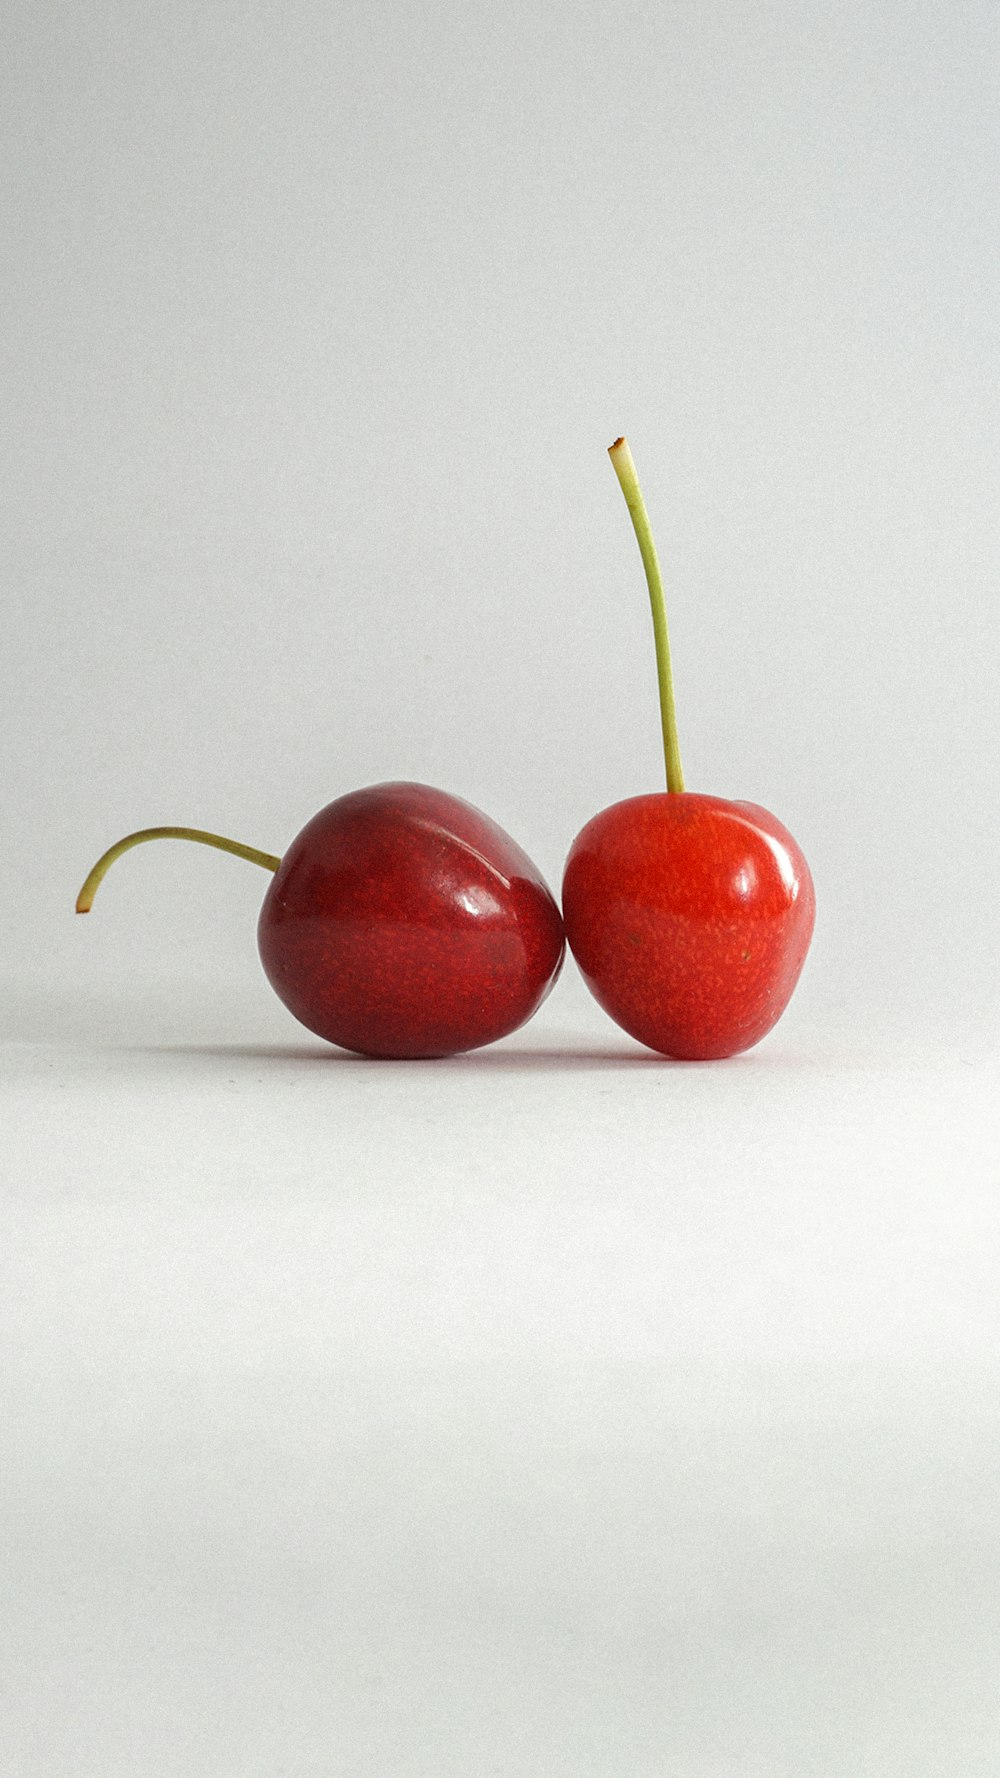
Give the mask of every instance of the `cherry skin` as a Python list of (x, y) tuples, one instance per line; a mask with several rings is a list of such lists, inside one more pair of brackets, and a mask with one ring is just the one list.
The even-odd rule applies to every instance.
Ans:
[(564, 955), (564, 932), (558, 907), (537, 868), (511, 837), (484, 814), (460, 799), (419, 783), (386, 783), (346, 794), (316, 814), (286, 849), (266, 894), (258, 923), (258, 944), (263, 968), (274, 990), (300, 1023), (333, 1044), (371, 1057), (438, 1057), (486, 1045), (514, 1031), (535, 1013), (558, 977)]
[(721, 1059), (753, 1046), (772, 1028), (785, 1008), (801, 972), (814, 926), (815, 894), (807, 862), (794, 839), (773, 815), (757, 805), (689, 792), (667, 792), (634, 797), (607, 808), (584, 827), (571, 848), (564, 875), (563, 908), (568, 943), (593, 994), (613, 1019), (638, 1041), (670, 1057), (691, 1060)]

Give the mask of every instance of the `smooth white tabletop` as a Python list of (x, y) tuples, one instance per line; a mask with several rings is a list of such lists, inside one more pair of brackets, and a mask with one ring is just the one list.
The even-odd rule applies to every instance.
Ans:
[(10, 1773), (402, 1775), (689, 1778), (911, 1778), (914, 1773), (992, 1774), (1000, 1757), (997, 1485), (1000, 1478), (1000, 1164), (996, 1136), (997, 1054), (971, 1029), (948, 1051), (902, 1032), (859, 1035), (796, 1012), (753, 1053), (725, 1065), (671, 1065), (640, 1050), (600, 1017), (572, 976), (526, 1032), (475, 1055), (427, 1064), (369, 1063), (315, 1044), (259, 986), (161, 984), (144, 996), (8, 995), (3, 1093), (5, 1606), (0, 1634), (7, 1693), (0, 1743)]

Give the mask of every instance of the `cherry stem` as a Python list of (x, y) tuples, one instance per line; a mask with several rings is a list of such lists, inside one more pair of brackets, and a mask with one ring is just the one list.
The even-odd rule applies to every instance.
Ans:
[(184, 827), (161, 826), (138, 831), (121, 839), (101, 856), (90, 872), (80, 891), (76, 903), (76, 913), (88, 913), (91, 909), (96, 891), (109, 868), (122, 854), (138, 844), (153, 839), (181, 839), (198, 842), (235, 855), (275, 872), (281, 861), (278, 857), (210, 832)]
[(668, 629), (662, 579), (654, 540), (633, 459), (626, 439), (620, 436), (609, 449), (610, 458), (625, 498), (636, 535), (648, 585), (653, 623), (661, 720), (668, 792), (681, 793), (685, 789), (678, 739)]

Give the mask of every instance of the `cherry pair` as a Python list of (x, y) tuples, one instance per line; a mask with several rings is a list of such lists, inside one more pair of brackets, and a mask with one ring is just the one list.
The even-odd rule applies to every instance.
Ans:
[(539, 871), (512, 838), (481, 812), (451, 795), (414, 783), (385, 784), (344, 795), (313, 817), (280, 858), (198, 829), (159, 827), (129, 835), (100, 857), (79, 894), (77, 912), (88, 912), (103, 874), (120, 854), (146, 839), (172, 837), (199, 841), (251, 860), (274, 872), (260, 915), (257, 940), (265, 973), (278, 995), (302, 1024), (334, 1044), (372, 1057), (435, 1057), (483, 1046), (515, 1030), (533, 1015), (557, 980), (567, 940), (590, 989), (612, 1018), (647, 1047), (684, 1060), (722, 1058), (756, 1044), (781, 1016), (802, 969), (812, 932), (816, 904), (808, 865), (791, 835), (760, 806), (685, 792), (678, 745), (662, 581), (642, 496), (627, 443), (619, 438), (609, 451), (635, 527), (651, 597), (668, 790), (619, 802), (589, 821), (571, 848), (564, 875), (562, 916)]

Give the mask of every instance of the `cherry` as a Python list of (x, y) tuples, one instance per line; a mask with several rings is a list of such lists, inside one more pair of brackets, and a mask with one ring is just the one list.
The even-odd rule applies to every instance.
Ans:
[(559, 910), (539, 871), (513, 839), (483, 813), (457, 798), (417, 783), (388, 783), (348, 793), (312, 817), (280, 859), (216, 835), (188, 828), (151, 828), (125, 837), (100, 858), (79, 894), (77, 912), (87, 912), (106, 870), (122, 852), (148, 838), (187, 838), (234, 853), (274, 872), (258, 919), (258, 946), (265, 974), (278, 995), (300, 1023), (333, 1044), (369, 1056), (408, 1058), (441, 1056), (482, 1046), (512, 1032), (532, 1016), (555, 983), (564, 957), (564, 936)]
[(652, 605), (668, 791), (634, 797), (605, 809), (586, 825), (571, 846), (563, 881), (563, 910), (568, 943), (593, 994), (618, 1025), (652, 1049), (679, 1059), (706, 1060), (730, 1056), (757, 1043), (781, 1017), (802, 970), (814, 926), (815, 896), (808, 865), (795, 840), (772, 814), (755, 804), (686, 792), (681, 768), (662, 580), (647, 515), (629, 446), (622, 437), (609, 449), (640, 546)]

